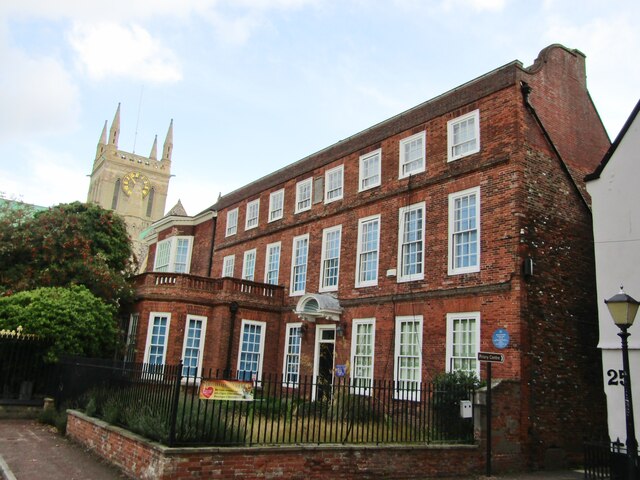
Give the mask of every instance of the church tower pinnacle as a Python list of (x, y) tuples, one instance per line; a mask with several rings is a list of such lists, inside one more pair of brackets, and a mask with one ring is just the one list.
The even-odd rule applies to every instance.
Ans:
[(120, 103), (119, 103), (111, 126), (109, 140), (109, 144), (113, 145), (117, 148), (118, 144), (118, 140), (120, 131)]
[(173, 119), (171, 119), (169, 127), (164, 144), (162, 160), (167, 160), (166, 161), (170, 162), (173, 148)]
[(155, 135), (154, 141), (153, 143), (149, 157), (149, 158), (153, 160), (157, 160), (157, 135)]
[(107, 122), (105, 119), (105, 121), (101, 135), (97, 147), (95, 161), (96, 163), (104, 151), (107, 143)]

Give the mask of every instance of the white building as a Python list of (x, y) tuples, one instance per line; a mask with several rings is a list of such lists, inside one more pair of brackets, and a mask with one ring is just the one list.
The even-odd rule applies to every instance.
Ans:
[[(596, 171), (586, 177), (588, 191), (592, 198), (593, 223), (596, 266), (599, 322), (599, 347), (602, 353), (604, 383), (607, 402), (609, 436), (612, 441), (619, 439), (623, 444), (626, 440), (624, 390), (621, 376), (622, 368), (621, 338), (617, 335), (620, 330), (614, 323), (604, 301), (617, 293), (622, 285), (626, 294), (640, 301), (640, 100)], [(640, 314), (629, 331), (629, 347), (632, 393), (633, 393), (636, 439), (640, 430)]]

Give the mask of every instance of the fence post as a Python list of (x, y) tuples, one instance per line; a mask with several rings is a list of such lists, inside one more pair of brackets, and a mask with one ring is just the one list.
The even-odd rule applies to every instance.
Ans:
[(178, 409), (181, 386), (182, 375), (182, 371), (183, 363), (181, 358), (178, 364), (175, 379), (174, 389), (172, 402), (171, 407), (171, 411), (169, 439), (168, 441), (169, 447), (173, 447), (175, 443), (176, 431), (177, 418), (178, 414)]

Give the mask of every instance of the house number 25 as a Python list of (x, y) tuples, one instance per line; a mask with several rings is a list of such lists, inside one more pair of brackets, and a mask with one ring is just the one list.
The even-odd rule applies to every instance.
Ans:
[(624, 385), (624, 377), (625, 375), (623, 370), (608, 369), (607, 374), (608, 378), (609, 376), (608, 385), (613, 385), (615, 386), (620, 385)]

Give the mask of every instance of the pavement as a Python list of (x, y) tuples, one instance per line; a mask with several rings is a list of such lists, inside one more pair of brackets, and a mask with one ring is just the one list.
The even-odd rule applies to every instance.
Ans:
[[(0, 424), (0, 478), (7, 480), (29, 480), (36, 479), (59, 480), (120, 480), (129, 478), (122, 472), (105, 462), (96, 455), (57, 433), (53, 427), (41, 424), (33, 420), (15, 420), (1, 419)], [(520, 473), (488, 477), (480, 475), (472, 478), (474, 480), (584, 480), (584, 472), (577, 470), (563, 470)], [(456, 480), (470, 480), (461, 477)]]
[(128, 477), (112, 466), (103, 461), (96, 455), (57, 433), (54, 427), (41, 424), (34, 420), (24, 420), (2, 419), (0, 423), (0, 479), (3, 475), (5, 480), (35, 480), (39, 479), (56, 480), (106, 480), (127, 479)]

